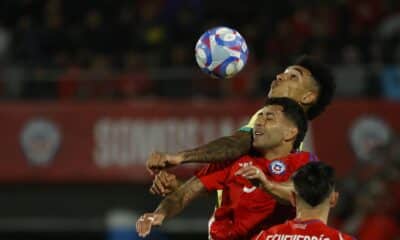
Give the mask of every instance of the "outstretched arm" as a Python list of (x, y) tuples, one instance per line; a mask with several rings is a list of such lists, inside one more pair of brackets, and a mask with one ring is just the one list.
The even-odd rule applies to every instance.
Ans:
[(197, 177), (193, 177), (187, 181), (174, 192), (163, 199), (161, 203), (153, 213), (147, 213), (143, 215), (137, 220), (136, 224), (136, 228), (140, 236), (143, 237), (147, 236), (150, 233), (152, 226), (160, 226), (165, 218), (169, 218), (177, 214), (183, 210), (191, 201), (197, 197), (202, 193), (205, 192), (205, 188), (201, 182)]
[(162, 169), (184, 163), (212, 163), (236, 159), (250, 151), (252, 142), (252, 137), (251, 133), (242, 131), (237, 131), (234, 135), (220, 138), (202, 146), (189, 150), (183, 151), (176, 154), (169, 154), (156, 152), (151, 155), (147, 162), (148, 169), (152, 172), (157, 172)]
[(194, 149), (184, 151), (178, 154), (182, 155), (182, 163), (201, 162), (208, 163), (215, 162), (219, 162), (223, 161), (236, 159), (250, 151), (252, 142), (252, 138), (251, 133), (242, 131), (237, 131), (234, 135), (220, 138), (213, 141), (209, 143)]

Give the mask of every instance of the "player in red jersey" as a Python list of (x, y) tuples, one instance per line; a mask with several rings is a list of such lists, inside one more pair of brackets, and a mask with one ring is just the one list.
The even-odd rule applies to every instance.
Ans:
[(260, 232), (253, 240), (342, 240), (349, 240), (354, 238), (326, 225), (330, 209), (336, 204), (338, 198), (338, 194), (335, 190), (334, 169), (331, 167), (321, 162), (313, 162), (305, 165), (296, 172), (292, 178), (294, 183), (295, 189), (292, 193), (291, 202), (293, 206), (296, 206), (296, 218), (294, 219)]
[(145, 236), (150, 232), (152, 225), (161, 225), (164, 219), (179, 213), (187, 204), (201, 193), (207, 191), (223, 190), (222, 205), (216, 209), (210, 221), (209, 228), (210, 239), (218, 240), (227, 239), (248, 239), (260, 231), (262, 227), (271, 226), (282, 222), (290, 217), (288, 206), (280, 205), (272, 195), (253, 185), (249, 180), (238, 174), (239, 169), (248, 166), (257, 166), (270, 180), (278, 182), (286, 182), (297, 169), (310, 161), (311, 157), (309, 153), (291, 152), (298, 147), (304, 137), (307, 127), (307, 121), (301, 108), (296, 102), (287, 98), (277, 98), (268, 100), (262, 112), (258, 116), (255, 125), (253, 147), (258, 152), (258, 156), (246, 155), (233, 162), (228, 162), (217, 164), (211, 164), (205, 167), (192, 178), (181, 186), (173, 193), (167, 196), (153, 213), (148, 213), (141, 216), (137, 222), (137, 230), (140, 236)]
[[(306, 113), (308, 119), (311, 120), (323, 112), (326, 106), (330, 104), (335, 88), (335, 83), (329, 68), (316, 59), (311, 57), (306, 56), (298, 59), (293, 65), (289, 66), (281, 73), (277, 75), (275, 80), (271, 84), (268, 94), (269, 97), (288, 97), (300, 104)], [(148, 168), (155, 172), (176, 165), (195, 162), (200, 163), (213, 163), (236, 159), (245, 154), (248, 154), (252, 145), (252, 131), (257, 114), (256, 112), (251, 119), (248, 124), (230, 136), (220, 138), (200, 147), (175, 154), (155, 153), (150, 156), (147, 162)], [(155, 178), (150, 192), (164, 196), (174, 191), (180, 184), (174, 175), (162, 170)]]

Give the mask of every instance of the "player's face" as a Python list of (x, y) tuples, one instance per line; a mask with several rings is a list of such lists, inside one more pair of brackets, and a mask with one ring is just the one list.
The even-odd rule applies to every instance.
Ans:
[(267, 97), (287, 97), (293, 99), (299, 103), (304, 106), (314, 103), (316, 100), (318, 92), (311, 74), (310, 71), (303, 67), (297, 65), (293, 65), (285, 69), (285, 71), (277, 75), (275, 80), (271, 84), (270, 90)]
[(281, 144), (285, 141), (287, 137), (286, 133), (291, 126), (291, 124), (284, 115), (282, 106), (276, 105), (268, 105), (263, 108), (263, 111), (258, 114), (253, 131), (253, 146), (255, 149), (264, 151), (275, 147)]

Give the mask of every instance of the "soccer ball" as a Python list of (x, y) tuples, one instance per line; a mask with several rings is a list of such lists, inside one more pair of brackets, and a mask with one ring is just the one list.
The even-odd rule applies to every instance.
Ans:
[(215, 78), (223, 79), (230, 78), (242, 70), (246, 63), (248, 58), (248, 54), (249, 54), (247, 45), (244, 39), (237, 30), (220, 26), (206, 31), (199, 39), (195, 47), (195, 55), (197, 63), (202, 71), (210, 75)]

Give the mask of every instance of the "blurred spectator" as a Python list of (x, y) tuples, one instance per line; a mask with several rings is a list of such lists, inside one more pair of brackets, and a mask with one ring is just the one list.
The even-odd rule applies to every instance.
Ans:
[(358, 49), (354, 46), (349, 46), (344, 48), (342, 54), (342, 63), (338, 65), (335, 69), (335, 74), (337, 86), (337, 95), (343, 97), (358, 97), (362, 96), (365, 92), (366, 88), (365, 75), (365, 71), (360, 62), (360, 55)]
[(383, 69), (381, 77), (382, 91), (383, 94), (386, 98), (394, 100), (400, 100), (400, 45), (398, 45), (395, 50), (394, 53), (394, 59), (395, 57), (394, 63), (390, 63), (386, 65)]
[(67, 99), (71, 99), (78, 96), (79, 86), (80, 81), (81, 83), (82, 77), (82, 70), (77, 66), (72, 65), (67, 68), (66, 68), (64, 72), (60, 74), (59, 78), (57, 79), (58, 85), (58, 95), (59, 99), (63, 100)]
[(95, 98), (108, 98), (115, 94), (114, 84), (113, 79), (113, 70), (111, 66), (110, 60), (104, 55), (99, 54), (92, 57), (88, 70), (84, 72), (82, 81), (80, 83), (79, 93), (81, 97), (90, 99)]
[(116, 76), (117, 77), (116, 84), (116, 89), (117, 95), (123, 98), (127, 98), (141, 96), (151, 95), (153, 86), (153, 83), (151, 79), (147, 69), (142, 60), (144, 56), (138, 53), (132, 52), (127, 54), (124, 58), (123, 68), (121, 74)]
[(4, 62), (6, 57), (9, 50), (9, 46), (11, 38), (9, 31), (2, 25), (0, 20), (0, 63), (2, 63)]

